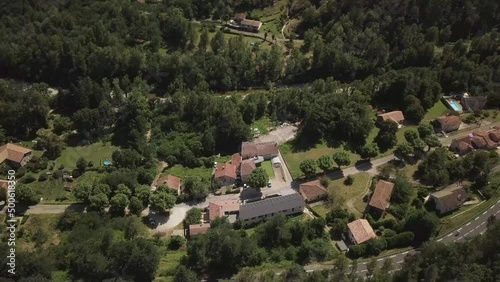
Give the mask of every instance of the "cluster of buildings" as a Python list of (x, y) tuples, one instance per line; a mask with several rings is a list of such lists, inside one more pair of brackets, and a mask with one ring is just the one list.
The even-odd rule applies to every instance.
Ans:
[(221, 186), (225, 186), (234, 185), (239, 180), (244, 183), (247, 182), (248, 178), (257, 167), (261, 163), (266, 160), (271, 160), (273, 167), (281, 167), (281, 162), (278, 156), (279, 154), (279, 148), (277, 142), (267, 142), (261, 143), (243, 142), (241, 146), (241, 153), (232, 154), (231, 160), (225, 163), (216, 164), (213, 173), (214, 180)]
[[(243, 226), (250, 226), (257, 223), (265, 221), (272, 218), (278, 214), (290, 215), (303, 213), (305, 206), (305, 202), (302, 196), (297, 193), (291, 193), (291, 194), (275, 197), (268, 198), (252, 202), (242, 202), (239, 200), (216, 201), (210, 202), (207, 210), (208, 216), (204, 217), (209, 219), (205, 221), (212, 221), (219, 217), (226, 217), (230, 223), (234, 223), (238, 219), (240, 220)], [(210, 227), (210, 223), (208, 222), (200, 224), (189, 225), (189, 236), (206, 233)]]
[(450, 145), (450, 150), (460, 155), (466, 154), (476, 149), (481, 149), (488, 150), (495, 149), (499, 146), (500, 140), (500, 128), (496, 127), (488, 131), (478, 130), (471, 133), (466, 136), (454, 139), (452, 141)]
[[(465, 203), (468, 198), (466, 190), (461, 186), (451, 186), (441, 190), (430, 194), (429, 200), (434, 204), (434, 208), (439, 215), (445, 215), (457, 210)], [(394, 190), (394, 183), (387, 181), (379, 180), (373, 192), (367, 207), (367, 212), (378, 217), (383, 217), (390, 205), (390, 201)], [(367, 220), (363, 219), (358, 219), (347, 224), (347, 234), (350, 242), (354, 245), (361, 244), (373, 238), (377, 237), (374, 231)], [(346, 243), (338, 242), (336, 243), (342, 251), (347, 251)]]

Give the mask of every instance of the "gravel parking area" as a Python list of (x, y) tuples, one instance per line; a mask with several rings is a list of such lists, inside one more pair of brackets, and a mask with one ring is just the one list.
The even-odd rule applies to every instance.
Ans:
[(258, 143), (265, 142), (276, 142), (280, 144), (284, 143), (294, 138), (297, 130), (297, 127), (293, 125), (288, 125), (283, 127), (279, 127), (271, 131), (267, 134), (256, 138), (254, 142)]

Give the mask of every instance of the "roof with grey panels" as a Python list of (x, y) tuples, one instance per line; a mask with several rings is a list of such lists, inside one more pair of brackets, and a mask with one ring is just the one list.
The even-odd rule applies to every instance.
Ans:
[(239, 218), (243, 220), (279, 212), (290, 209), (300, 207), (304, 207), (305, 203), (303, 197), (297, 193), (286, 195), (273, 198), (266, 199), (250, 203), (242, 204), (240, 207)]

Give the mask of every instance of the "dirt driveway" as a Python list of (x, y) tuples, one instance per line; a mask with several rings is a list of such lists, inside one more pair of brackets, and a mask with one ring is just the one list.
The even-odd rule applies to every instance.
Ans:
[(287, 125), (289, 126), (279, 127), (271, 131), (267, 134), (256, 138), (254, 142), (258, 143), (265, 142), (276, 142), (280, 144), (284, 143), (294, 138), (296, 133), (297, 127), (293, 125)]

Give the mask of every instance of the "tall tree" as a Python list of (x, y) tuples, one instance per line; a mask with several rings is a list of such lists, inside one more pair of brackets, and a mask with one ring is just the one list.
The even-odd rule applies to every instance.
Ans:
[(344, 151), (338, 151), (333, 154), (333, 160), (338, 166), (340, 170), (341, 168), (341, 166), (346, 166), (350, 164), (351, 162), (350, 157), (348, 153)]

